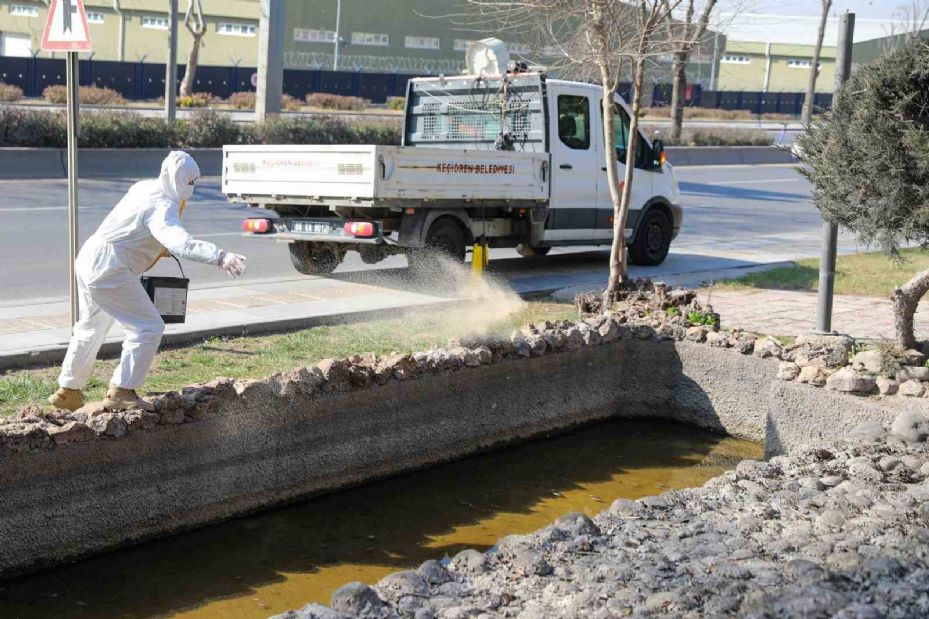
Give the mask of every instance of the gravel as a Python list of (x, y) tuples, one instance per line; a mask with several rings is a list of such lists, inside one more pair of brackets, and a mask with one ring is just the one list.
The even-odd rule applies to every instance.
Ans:
[(315, 604), (277, 617), (289, 619), (364, 617), (458, 618), (469, 617), (718, 617), (929, 617), (929, 534), (929, 418), (906, 412), (888, 428), (872, 423), (850, 432), (848, 440), (808, 449), (795, 456), (778, 456), (766, 462), (742, 461), (737, 468), (707, 482), (703, 487), (669, 492), (635, 501), (621, 499), (592, 519), (582, 514), (570, 514), (531, 535), (506, 537), (486, 554), (467, 549), (449, 560), (427, 562), (417, 570), (389, 575), (374, 587), (352, 582), (334, 593), (332, 609)]

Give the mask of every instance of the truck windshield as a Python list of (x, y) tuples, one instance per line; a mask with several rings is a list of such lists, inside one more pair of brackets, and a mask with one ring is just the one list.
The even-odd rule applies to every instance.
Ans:
[(459, 78), (418, 80), (411, 82), (407, 110), (405, 144), (454, 148), (472, 148), (486, 150), (517, 150), (535, 152), (544, 152), (544, 127), (542, 101), (542, 81), (537, 74), (510, 76), (506, 83), (500, 78), (463, 77)]

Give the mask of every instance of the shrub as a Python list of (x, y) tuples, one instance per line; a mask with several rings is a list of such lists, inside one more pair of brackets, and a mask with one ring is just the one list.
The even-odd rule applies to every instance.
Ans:
[[(115, 105), (125, 103), (124, 97), (116, 91), (106, 87), (88, 86), (81, 86), (79, 89), (79, 100), (81, 104), (92, 104)], [(53, 85), (46, 87), (43, 91), (43, 97), (52, 104), (66, 104), (67, 100), (67, 86), (63, 85)]]
[(213, 96), (209, 93), (198, 92), (200, 93), (193, 93), (189, 96), (181, 96), (177, 98), (177, 106), (181, 108), (203, 108), (208, 107), (213, 99)]
[(400, 124), (395, 122), (347, 123), (332, 117), (323, 116), (310, 119), (302, 118), (280, 118), (270, 119), (255, 127), (256, 133), (255, 138), (259, 143), (270, 144), (373, 144), (396, 145), (400, 144)]
[(233, 121), (229, 115), (207, 109), (196, 112), (190, 121), (180, 121), (177, 137), (179, 147), (220, 147), (227, 144), (253, 143), (252, 134), (253, 130), (251, 125), (241, 125)]
[(315, 108), (348, 111), (362, 111), (366, 109), (367, 105), (364, 99), (357, 97), (346, 96), (323, 93), (312, 93), (306, 96), (306, 101), (308, 105)]
[(24, 94), (22, 89), (14, 85), (10, 85), (0, 82), (0, 101), (5, 102), (15, 102), (21, 100)]
[(146, 118), (130, 112), (98, 112), (82, 115), (81, 125), (80, 146), (90, 148), (163, 148), (171, 146), (176, 142), (178, 124), (168, 122), (161, 118)]
[(389, 97), (387, 100), (387, 109), (395, 111), (404, 111), (406, 106), (406, 97)]
[(680, 141), (673, 141), (663, 136), (665, 146), (769, 146), (773, 144), (775, 137), (764, 131), (751, 129), (707, 128), (696, 129), (684, 128)]
[(0, 107), (0, 147), (63, 147), (66, 143), (66, 121), (63, 113), (38, 110), (30, 110), (13, 107)]
[(256, 93), (249, 91), (241, 91), (231, 94), (227, 101), (234, 109), (243, 110), (255, 109)]
[(304, 102), (300, 99), (286, 94), (282, 94), (282, 109), (289, 111), (301, 111)]

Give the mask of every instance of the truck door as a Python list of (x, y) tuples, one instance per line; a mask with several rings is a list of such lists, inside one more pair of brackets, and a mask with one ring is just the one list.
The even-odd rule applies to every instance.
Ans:
[[(650, 200), (654, 192), (653, 188), (655, 172), (649, 168), (648, 146), (640, 132), (636, 156), (636, 167), (633, 178), (630, 208), (626, 229), (628, 238), (642, 212), (642, 207)], [(599, 172), (595, 239), (604, 242), (611, 242), (613, 234), (613, 217), (614, 211), (605, 168), (604, 166), (605, 156), (601, 156), (598, 168)], [(621, 182), (625, 175), (625, 164), (629, 139), (630, 118), (627, 112), (619, 102), (613, 103), (614, 124), (614, 142), (617, 152), (617, 171)]]
[(575, 91), (565, 88), (558, 91), (554, 105), (555, 113), (551, 115), (550, 126), (552, 166), (551, 195), (551, 208), (544, 237), (546, 241), (557, 243), (567, 241), (589, 242), (593, 237), (596, 225), (597, 191), (597, 176), (594, 171), (599, 169), (598, 151), (592, 125), (594, 105), (593, 99), (580, 88)]

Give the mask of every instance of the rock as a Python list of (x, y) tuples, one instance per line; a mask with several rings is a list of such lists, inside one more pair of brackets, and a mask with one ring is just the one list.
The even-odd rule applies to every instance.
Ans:
[(491, 350), (486, 346), (480, 346), (474, 349), (475, 356), (476, 355), (480, 365), (489, 365), (493, 363), (493, 354)]
[(752, 354), (754, 350), (756, 339), (754, 335), (742, 333), (733, 333), (730, 337), (729, 341), (731, 346), (737, 350), (742, 354)]
[(378, 590), (387, 594), (389, 598), (397, 599), (405, 595), (412, 595), (419, 596), (428, 595), (429, 591), (429, 587), (424, 577), (418, 573), (413, 571), (403, 571), (390, 574), (381, 579), (377, 584)]
[(452, 580), (452, 576), (447, 569), (435, 560), (429, 560), (421, 564), (417, 569), (417, 573), (429, 583), (433, 585), (438, 585), (443, 584)]
[(546, 340), (544, 337), (537, 335), (533, 335), (525, 340), (529, 347), (530, 351), (530, 356), (535, 357), (543, 356), (546, 352), (548, 345)]
[(486, 555), (470, 548), (460, 552), (454, 557), (450, 563), (450, 567), (457, 572), (472, 574), (485, 572), (487, 569), (487, 559)]
[(883, 480), (883, 474), (869, 457), (865, 456), (861, 456), (849, 460), (848, 465), (849, 476), (859, 480), (871, 483), (877, 483)]
[(730, 336), (721, 332), (713, 331), (709, 331), (706, 335), (706, 341), (710, 347), (728, 348), (731, 347)]
[(86, 404), (74, 412), (84, 414), (91, 418), (108, 412), (102, 402), (92, 402)]
[(619, 326), (613, 319), (608, 319), (600, 325), (597, 330), (602, 339), (601, 341), (605, 343), (615, 340), (619, 337)]
[(905, 365), (910, 366), (921, 366), (925, 363), (926, 357), (922, 352), (914, 349), (906, 349), (902, 355), (902, 359)]
[(284, 398), (288, 399), (295, 398), (308, 398), (313, 396), (323, 383), (325, 379), (318, 367), (301, 367), (287, 373), (282, 374), (277, 379), (279, 387), (279, 395)]
[(543, 557), (533, 552), (526, 550), (517, 550), (512, 559), (512, 563), (515, 568), (525, 576), (546, 576), (552, 573), (552, 566), (545, 561)]
[(783, 348), (778, 341), (770, 337), (766, 337), (760, 341), (755, 343), (754, 348), (754, 356), (761, 358), (780, 358)]
[(41, 420), (47, 418), (47, 414), (42, 407), (36, 404), (29, 404), (19, 408), (16, 414), (16, 417), (22, 420), (28, 419)]
[(341, 587), (332, 594), (330, 606), (336, 611), (346, 613), (352, 616), (362, 616), (380, 614), (386, 609), (386, 605), (373, 588), (361, 582), (352, 582)]
[(779, 364), (776, 376), (777, 379), (787, 381), (794, 381), (800, 374), (801, 370), (799, 366), (795, 363), (787, 361), (781, 361)]
[(876, 384), (874, 378), (866, 375), (858, 374), (850, 368), (846, 367), (836, 372), (829, 376), (826, 382), (827, 389), (845, 393), (862, 394), (866, 394), (874, 391)]
[(632, 336), (638, 339), (643, 340), (652, 338), (656, 336), (655, 329), (651, 325), (643, 324), (639, 324), (631, 327)]
[(590, 517), (578, 512), (573, 512), (559, 518), (554, 522), (554, 526), (558, 529), (573, 537), (580, 535), (596, 536), (600, 535), (600, 530)]
[(49, 428), (48, 433), (54, 443), (58, 445), (77, 443), (93, 440), (96, 436), (96, 432), (91, 428), (83, 423), (75, 421), (65, 423), (63, 426)]
[(532, 352), (532, 348), (526, 340), (522, 339), (514, 339), (513, 342), (514, 350), (517, 355), (521, 357), (527, 357), (531, 356)]
[(925, 384), (916, 379), (910, 379), (900, 384), (898, 391), (899, 395), (913, 397), (923, 397), (926, 391)]
[(389, 355), (380, 362), (381, 366), (385, 368), (398, 380), (408, 380), (416, 377), (418, 372), (416, 364), (410, 354), (397, 354)]
[(929, 381), (929, 368), (924, 367), (902, 366), (895, 372), (895, 377), (898, 382), (903, 383), (911, 380), (924, 381)]
[(824, 368), (817, 366), (807, 366), (801, 368), (797, 380), (802, 383), (806, 383), (820, 387), (826, 384), (829, 374)]
[(856, 353), (852, 359), (852, 369), (861, 372), (866, 372), (875, 375), (883, 374), (894, 362), (893, 357), (888, 353), (884, 351), (876, 349), (866, 350)]
[(705, 342), (707, 335), (707, 327), (700, 325), (687, 328), (686, 333), (686, 339), (690, 341), (697, 342)]
[(913, 443), (924, 442), (929, 436), (929, 416), (924, 414), (910, 411), (906, 411), (899, 414), (892, 423), (890, 430), (891, 434), (908, 443)]
[(89, 427), (99, 436), (106, 436), (114, 438), (120, 438), (128, 433), (128, 425), (125, 420), (115, 413), (104, 413), (92, 418), (89, 422)]
[(347, 614), (338, 612), (332, 609), (316, 603), (311, 603), (299, 610), (292, 610), (272, 617), (269, 619), (352, 619), (352, 616)]
[(321, 386), (329, 391), (348, 391), (351, 387), (351, 381), (348, 370), (348, 362), (343, 359), (337, 359), (329, 358), (321, 361), (316, 365), (322, 377), (324, 382)]
[(897, 393), (899, 388), (899, 383), (895, 380), (882, 377), (876, 378), (876, 383), (878, 390), (881, 395), (893, 395)]
[(145, 411), (129, 411), (123, 414), (123, 417), (126, 422), (130, 432), (141, 430), (150, 430), (159, 424), (161, 417), (156, 413)]

